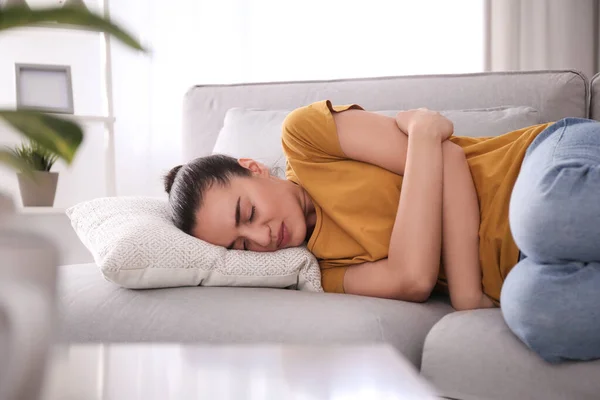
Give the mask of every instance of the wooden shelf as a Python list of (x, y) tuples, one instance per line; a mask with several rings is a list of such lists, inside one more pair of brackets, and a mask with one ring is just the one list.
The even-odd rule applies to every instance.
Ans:
[(66, 208), (54, 207), (21, 207), (16, 208), (17, 213), (23, 214), (34, 215), (64, 215), (66, 212)]
[(85, 115), (54, 113), (48, 113), (51, 115), (59, 117), (63, 117), (67, 119), (71, 119), (82, 122), (88, 122), (109, 123), (114, 124), (116, 120), (114, 117), (103, 116), (89, 115)]

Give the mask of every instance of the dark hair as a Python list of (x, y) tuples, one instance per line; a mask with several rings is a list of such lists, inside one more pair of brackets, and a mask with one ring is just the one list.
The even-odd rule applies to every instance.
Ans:
[(198, 208), (202, 206), (204, 193), (214, 184), (228, 185), (232, 177), (237, 176), (247, 177), (252, 174), (249, 170), (241, 166), (235, 158), (223, 155), (212, 155), (194, 159), (186, 164), (177, 166), (171, 169), (163, 178), (165, 191), (169, 194), (169, 201), (172, 220), (177, 227), (189, 235), (195, 226), (195, 215)]

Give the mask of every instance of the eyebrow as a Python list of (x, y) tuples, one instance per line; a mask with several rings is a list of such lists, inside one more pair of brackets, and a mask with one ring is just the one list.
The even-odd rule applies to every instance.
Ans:
[[(241, 196), (239, 196), (237, 201), (235, 213), (235, 224), (236, 228), (239, 227), (240, 221), (240, 208)], [(233, 248), (235, 244), (235, 240), (226, 248), (230, 250), (233, 249)]]

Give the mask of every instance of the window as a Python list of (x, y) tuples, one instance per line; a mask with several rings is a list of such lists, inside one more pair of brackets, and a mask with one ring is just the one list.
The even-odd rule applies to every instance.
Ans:
[(217, 58), (211, 57), (208, 66), (204, 58), (202, 77), (216, 83), (266, 81), (329, 79), (416, 74), (478, 72), (484, 68), (484, 1), (412, 0), (222, 0), (218, 2), (203, 1), (198, 13), (203, 16), (198, 23), (205, 45), (200, 57), (216, 53)]

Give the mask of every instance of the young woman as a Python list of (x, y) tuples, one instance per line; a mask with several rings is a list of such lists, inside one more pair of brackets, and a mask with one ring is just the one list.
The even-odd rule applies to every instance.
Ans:
[(434, 289), (448, 291), (453, 306), (459, 310), (493, 307), (501, 304), (506, 323), (521, 340), (548, 361), (600, 359), (600, 124), (589, 120), (568, 118), (555, 123), (529, 127), (497, 137), (472, 138), (452, 137), (453, 123), (438, 113), (424, 109), (400, 112), (395, 119), (365, 111), (356, 105), (334, 107), (326, 100), (296, 110), (288, 116), (283, 126), (282, 143), (287, 159), (286, 181), (270, 175), (268, 168), (255, 161), (216, 155), (197, 159), (172, 169), (165, 179), (174, 222), (180, 229), (202, 240), (236, 250), (270, 251), (305, 244), (319, 260), (325, 291), (425, 302)]

